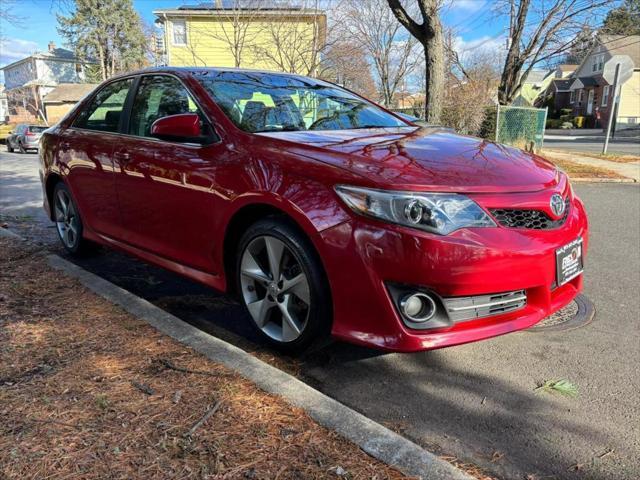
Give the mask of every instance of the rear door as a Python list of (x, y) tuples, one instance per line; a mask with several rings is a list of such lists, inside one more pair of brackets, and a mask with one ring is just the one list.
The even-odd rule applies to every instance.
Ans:
[(132, 105), (127, 130), (128, 134), (120, 141), (114, 153), (115, 165), (119, 172), (116, 183), (127, 242), (140, 248), (181, 264), (203, 271), (211, 271), (213, 262), (211, 226), (215, 217), (220, 196), (215, 186), (216, 163), (222, 151), (222, 146), (219, 142), (208, 145), (163, 141), (150, 136), (151, 125), (159, 118), (184, 113), (198, 113), (201, 117), (201, 128), (212, 128), (186, 88), (178, 78), (170, 75), (147, 75), (141, 77)]
[(127, 98), (134, 81), (132, 77), (109, 83), (98, 92), (74, 121), (72, 126), (62, 131), (58, 145), (58, 157), (68, 185), (78, 205), (82, 217), (89, 228), (100, 235), (118, 238), (123, 232), (115, 190), (115, 174), (112, 154), (121, 137), (119, 131)]

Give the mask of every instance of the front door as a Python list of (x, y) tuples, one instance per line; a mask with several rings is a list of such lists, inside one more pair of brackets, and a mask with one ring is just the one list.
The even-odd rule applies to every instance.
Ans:
[(150, 137), (151, 126), (155, 120), (167, 116), (185, 113), (199, 113), (204, 123), (206, 120), (184, 86), (177, 78), (167, 75), (148, 75), (141, 78), (132, 106), (127, 132), (113, 154), (118, 172), (116, 184), (123, 222), (126, 231), (124, 239), (129, 244), (189, 267), (208, 272), (212, 270), (213, 256), (211, 228), (220, 197), (215, 188), (216, 164), (211, 160), (217, 158), (222, 148), (220, 144), (203, 145), (165, 141)]
[(102, 88), (74, 121), (73, 125), (62, 132), (58, 145), (58, 159), (66, 168), (66, 181), (75, 199), (86, 227), (103, 236), (118, 237), (122, 229), (115, 189), (115, 178), (112, 154), (119, 137), (119, 127), (127, 96), (134, 79), (123, 79), (109, 84)]
[(591, 115), (593, 110), (594, 96), (594, 90), (590, 89), (588, 93), (588, 97), (587, 104), (586, 113), (587, 115)]

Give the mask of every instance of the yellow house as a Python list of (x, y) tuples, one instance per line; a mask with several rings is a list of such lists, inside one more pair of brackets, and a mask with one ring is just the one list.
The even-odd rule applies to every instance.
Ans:
[(311, 75), (315, 74), (326, 39), (326, 15), (321, 10), (291, 7), (268, 6), (266, 1), (219, 0), (205, 4), (187, 5), (175, 9), (154, 11), (158, 23), (164, 30), (164, 64), (172, 66), (204, 66), (253, 68)]

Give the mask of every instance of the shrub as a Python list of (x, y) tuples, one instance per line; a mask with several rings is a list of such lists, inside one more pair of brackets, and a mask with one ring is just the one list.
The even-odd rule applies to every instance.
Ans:
[(573, 129), (574, 126), (572, 122), (563, 122), (560, 127), (560, 128), (565, 129)]
[(547, 129), (555, 129), (560, 128), (563, 123), (563, 121), (559, 119), (547, 119), (545, 127)]

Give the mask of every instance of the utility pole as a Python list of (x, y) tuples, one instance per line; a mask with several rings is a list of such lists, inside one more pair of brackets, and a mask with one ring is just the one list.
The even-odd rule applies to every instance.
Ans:
[(612, 126), (613, 123), (617, 114), (619, 100), (618, 87), (619, 78), (620, 70), (620, 63), (616, 63), (613, 88), (614, 100), (610, 111), (608, 120), (607, 124), (607, 128), (604, 145), (603, 146), (603, 154), (607, 153)]

